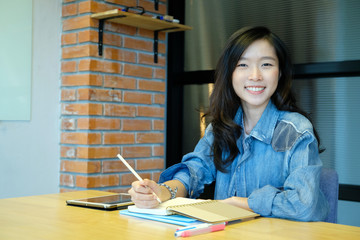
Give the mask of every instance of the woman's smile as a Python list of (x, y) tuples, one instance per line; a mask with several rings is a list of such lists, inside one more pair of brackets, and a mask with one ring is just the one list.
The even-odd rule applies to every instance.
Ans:
[(262, 86), (248, 86), (244, 88), (250, 93), (253, 94), (259, 94), (263, 93), (266, 87)]

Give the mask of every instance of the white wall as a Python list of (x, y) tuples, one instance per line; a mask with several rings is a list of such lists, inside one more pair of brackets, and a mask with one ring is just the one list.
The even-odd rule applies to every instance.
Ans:
[[(61, 0), (33, 0), (33, 19), (32, 62), (31, 121), (0, 121), (0, 198), (6, 198), (59, 192), (59, 170), (60, 166), (59, 141), (59, 126), (60, 108), (59, 104), (60, 90), (60, 66), (61, 42), (60, 38), (61, 28)], [(11, 24), (11, 18), (8, 23)]]

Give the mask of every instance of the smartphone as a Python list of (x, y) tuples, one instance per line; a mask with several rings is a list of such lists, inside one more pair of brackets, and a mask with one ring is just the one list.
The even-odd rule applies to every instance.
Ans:
[(67, 205), (79, 206), (86, 207), (97, 208), (109, 210), (122, 209), (126, 208), (130, 205), (133, 205), (133, 202), (131, 202), (131, 198), (129, 194), (124, 193), (120, 193), (120, 194), (113, 195), (109, 195), (98, 197), (87, 198), (70, 200), (66, 200)]

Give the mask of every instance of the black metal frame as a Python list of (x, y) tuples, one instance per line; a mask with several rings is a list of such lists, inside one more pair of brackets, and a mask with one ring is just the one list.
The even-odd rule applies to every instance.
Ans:
[[(173, 81), (174, 78), (184, 72), (184, 32), (177, 32), (168, 35), (168, 41), (167, 84), (167, 98), (166, 105), (167, 103), (166, 126), (166, 167), (169, 167), (181, 161), (182, 153), (182, 114), (181, 110), (183, 105), (183, 86), (180, 81)], [(185, 4), (184, 0), (168, 0), (168, 14), (173, 16), (181, 22), (184, 22)]]
[(339, 198), (340, 200), (351, 201), (360, 202), (360, 186), (358, 185), (352, 185), (344, 184), (340, 184), (339, 187)]
[(351, 61), (327, 62), (318, 63), (296, 64), (294, 65), (295, 73), (295, 79), (312, 78), (325, 78), (332, 77), (330, 78), (341, 77), (345, 77), (360, 76), (360, 60), (353, 60)]
[[(306, 64), (294, 64), (294, 79), (324, 78), (347, 77), (360, 76), (360, 60), (355, 60), (353, 61), (331, 62), (316, 63)], [(205, 84), (214, 82), (214, 70), (202, 70), (198, 71), (182, 72), (174, 76), (172, 80), (178, 84), (186, 85), (191, 84)]]
[[(184, 32), (169, 35), (168, 48), (168, 61), (167, 108), (167, 121), (166, 158), (166, 168), (181, 161), (182, 153), (182, 120), (183, 86), (189, 84), (205, 84), (214, 82), (214, 70), (184, 72)], [(347, 77), (360, 76), (360, 60), (355, 60), (351, 61), (331, 62), (299, 64), (294, 64), (294, 78), (298, 79)], [(339, 200), (360, 202), (360, 185), (339, 184)], [(168, 10), (169, 14), (174, 16), (184, 22), (185, 5), (184, 1), (178, 0), (168, 0)]]
[(103, 52), (103, 41), (104, 27), (105, 21), (110, 19), (126, 17), (124, 16), (112, 16), (114, 17), (102, 18), (104, 19), (99, 19), (98, 32), (98, 55), (101, 56), (102, 56)]

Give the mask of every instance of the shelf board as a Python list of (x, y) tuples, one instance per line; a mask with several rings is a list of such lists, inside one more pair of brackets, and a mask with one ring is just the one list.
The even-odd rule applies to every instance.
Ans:
[(173, 32), (191, 30), (192, 27), (181, 24), (174, 23), (163, 20), (157, 19), (147, 16), (126, 12), (119, 9), (115, 9), (107, 11), (93, 14), (92, 13), (91, 17), (96, 19), (110, 21), (108, 22), (113, 22), (131, 26), (145, 29), (154, 31)]
[(190, 30), (193, 28), (191, 27), (180, 24), (170, 22), (163, 20), (157, 19), (147, 16), (126, 12), (118, 9), (111, 10), (90, 15), (92, 16), (90, 17), (99, 20), (99, 40), (98, 44), (99, 56), (102, 56), (103, 43), (104, 22), (107, 21), (127, 25), (135, 27), (154, 31), (154, 62), (157, 63), (158, 61), (158, 32), (174, 32)]

